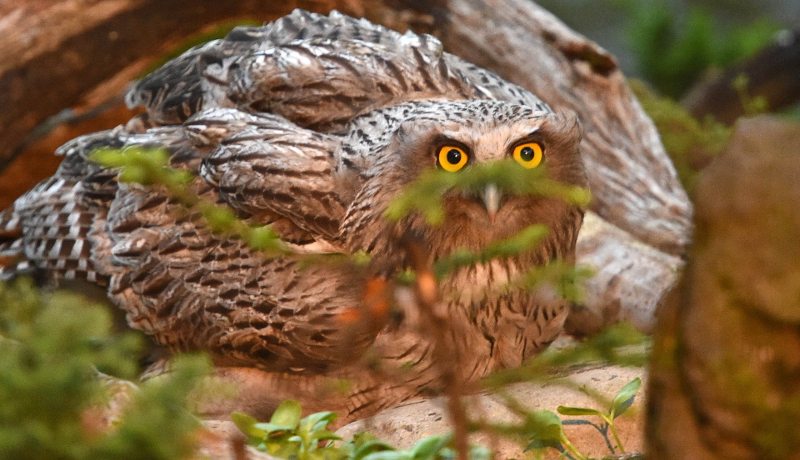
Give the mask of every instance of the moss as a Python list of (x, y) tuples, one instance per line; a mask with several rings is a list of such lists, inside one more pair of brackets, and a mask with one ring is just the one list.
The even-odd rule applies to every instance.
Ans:
[(698, 120), (676, 102), (668, 98), (659, 96), (643, 82), (636, 80), (631, 80), (630, 85), (645, 111), (652, 119), (661, 136), (664, 147), (674, 163), (680, 179), (687, 191), (691, 192), (694, 188), (698, 172), (704, 167), (724, 148), (732, 132), (732, 128), (726, 126), (710, 117), (703, 120)]
[(130, 377), (136, 372), (139, 341), (131, 334), (111, 335), (112, 319), (104, 307), (89, 305), (83, 296), (71, 293), (42, 294), (27, 280), (19, 280), (12, 285), (0, 284), (0, 370), (0, 450), (0, 458), (95, 459), (168, 459), (186, 458), (193, 450), (194, 444), (190, 434), (198, 425), (195, 417), (184, 408), (186, 395), (209, 367), (204, 358), (185, 359), (177, 363), (168, 377), (141, 386), (112, 427), (108, 426), (107, 415), (98, 415), (110, 399), (108, 379), (98, 374), (98, 369), (122, 377)]

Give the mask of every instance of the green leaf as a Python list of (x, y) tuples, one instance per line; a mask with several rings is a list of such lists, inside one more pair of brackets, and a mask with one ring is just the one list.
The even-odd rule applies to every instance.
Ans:
[(198, 204), (198, 208), (207, 222), (213, 233), (220, 233), (229, 230), (237, 219), (237, 217), (231, 209), (224, 207), (213, 205)]
[(542, 410), (529, 413), (525, 426), (526, 430), (530, 433), (532, 438), (547, 443), (553, 442), (560, 443), (564, 436), (563, 433), (562, 423), (559, 417), (551, 411), (547, 410)]
[(387, 450), (385, 451), (375, 452), (363, 457), (363, 460), (414, 460), (410, 452), (406, 451)]
[(327, 430), (322, 429), (320, 430), (316, 430), (311, 433), (311, 440), (342, 440), (342, 438), (334, 433)]
[(313, 433), (323, 429), (338, 418), (338, 414), (331, 412), (317, 412), (309, 415), (301, 420), (300, 421), (298, 430), (313, 435)]
[(336, 448), (329, 448), (325, 448), (319, 449), (305, 453), (305, 455), (300, 455), (300, 460), (344, 460), (349, 457), (346, 453)]
[(354, 436), (353, 441), (357, 447), (352, 456), (352, 460), (359, 460), (372, 453), (384, 451), (392, 451), (396, 449), (387, 443), (379, 440), (371, 440), (359, 445), (365, 433), (363, 434), (358, 434)]
[(433, 435), (425, 438), (417, 442), (409, 452), (414, 460), (425, 460), (434, 458), (441, 449), (451, 442), (452, 436), (450, 435)]
[(331, 445), (324, 448), (320, 449), (314, 452), (319, 452), (325, 460), (341, 460), (352, 459), (350, 453), (343, 448), (335, 447)]
[(125, 183), (137, 183), (141, 184), (148, 185), (152, 183), (147, 172), (141, 167), (130, 166), (125, 168), (119, 173), (118, 178), (119, 181)]
[(273, 249), (279, 241), (279, 237), (272, 227), (266, 226), (252, 228), (248, 242), (248, 246), (253, 249), (258, 250)]
[(641, 386), (641, 378), (637, 377), (625, 385), (615, 396), (611, 404), (611, 413), (613, 419), (624, 413), (632, 404), (635, 396)]
[(538, 244), (549, 232), (548, 226), (541, 224), (535, 224), (525, 228), (511, 237), (492, 243), (484, 250), (480, 252), (475, 252), (462, 248), (457, 249), (447, 256), (442, 258), (435, 263), (434, 270), (437, 277), (441, 279), (447, 274), (460, 267), (489, 262), (495, 259), (513, 256), (535, 248)]
[(538, 439), (533, 439), (525, 448), (525, 452), (532, 450), (541, 450), (551, 448), (558, 450), (560, 452), (564, 452), (565, 450), (561, 442), (562, 441), (555, 441), (553, 440), (545, 441)]
[(291, 430), (296, 429), (301, 419), (302, 413), (302, 409), (299, 403), (294, 400), (284, 400), (278, 407), (273, 414), (270, 420), (270, 424), (277, 427), (284, 427), (283, 429)]
[(267, 452), (271, 454), (272, 456), (280, 458), (288, 458), (297, 456), (300, 447), (298, 442), (291, 442), (287, 440), (280, 443), (269, 444)]
[(320, 422), (325, 422), (330, 423), (334, 421), (338, 418), (338, 414), (331, 412), (318, 412), (309, 415), (303, 419), (303, 422), (307, 423), (312, 426), (313, 426)]
[(252, 438), (262, 439), (266, 437), (267, 433), (266, 431), (255, 427), (256, 424), (258, 424), (258, 420), (251, 416), (240, 412), (233, 412), (231, 415), (231, 419), (241, 432)]
[(282, 425), (278, 425), (268, 422), (260, 422), (262, 423), (257, 423), (253, 426), (257, 429), (263, 430), (268, 436), (272, 437), (288, 432), (293, 432), (295, 428), (287, 426)]
[(576, 416), (595, 415), (599, 415), (602, 413), (595, 409), (579, 407), (559, 406), (557, 409), (558, 413), (563, 415)]

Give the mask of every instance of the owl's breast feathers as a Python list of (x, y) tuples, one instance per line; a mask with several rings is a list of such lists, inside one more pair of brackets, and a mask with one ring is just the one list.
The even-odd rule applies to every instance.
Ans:
[[(0, 279), (35, 271), (54, 278), (85, 279), (108, 287), (109, 297), (126, 313), (129, 324), (150, 334), (172, 350), (207, 349), (219, 364), (252, 366), (271, 371), (321, 372), (345, 367), (372, 345), (388, 364), (402, 367), (407, 359), (425, 363), (415, 379), (426, 380), (431, 368), (423, 338), (414, 337), (412, 312), (407, 312), (407, 324), (380, 332), (379, 322), (357, 329), (342, 327), (342, 319), (361, 307), (370, 273), (346, 264), (302, 264), (293, 256), (264, 256), (232, 236), (213, 234), (195, 212), (188, 211), (162, 187), (118, 182), (116, 171), (103, 168), (87, 159), (96, 148), (154, 147), (169, 150), (171, 166), (194, 173), (189, 189), (201, 198), (227, 206), (252, 225), (271, 224), (297, 252), (352, 252), (364, 249), (385, 262), (383, 275), (404, 269), (402, 251), (392, 239), (410, 229), (424, 233), (433, 261), (457, 248), (460, 239), (485, 239), (486, 225), (467, 220), (435, 229), (418, 221), (405, 228), (382, 218), (387, 202), (424, 170), (436, 164), (427, 142), (437, 136), (469, 133), (478, 155), (483, 129), (559, 119), (546, 104), (530, 92), (445, 52), (435, 37), (396, 32), (334, 12), (327, 16), (299, 11), (263, 27), (238, 27), (225, 38), (192, 49), (135, 84), (126, 101), (148, 111), (125, 126), (75, 139), (56, 151), (65, 157), (57, 173), (18, 199), (13, 208), (0, 213)], [(572, 260), (581, 211), (563, 203), (519, 212), (497, 211), (498, 224), (512, 230), (535, 222), (550, 225), (551, 233), (538, 250), (526, 255), (463, 268), (442, 283), (443, 298), (454, 314), (452, 338), (465, 352), (469, 376), (479, 376), (495, 368), (517, 364), (558, 334), (566, 311), (562, 302), (521, 291), (502, 291), (501, 286), (522, 271), (557, 258)], [(557, 142), (548, 153), (556, 166), (577, 177), (584, 173), (577, 150), (559, 159)], [(576, 146), (579, 133), (563, 134)]]

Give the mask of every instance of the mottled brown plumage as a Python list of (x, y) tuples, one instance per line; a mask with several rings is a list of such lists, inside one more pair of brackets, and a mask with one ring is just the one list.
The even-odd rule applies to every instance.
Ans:
[[(139, 82), (128, 95), (129, 105), (145, 105), (148, 113), (123, 127), (75, 139), (57, 151), (66, 157), (56, 175), (37, 186), (0, 215), (0, 252), (6, 261), (0, 276), (37, 270), (55, 278), (84, 279), (108, 286), (109, 297), (125, 312), (130, 325), (145, 332), (173, 351), (208, 349), (218, 366), (252, 368), (275, 398), (296, 394), (310, 400), (318, 393), (320, 375), (354, 378), (354, 385), (341, 401), (326, 400), (328, 407), (345, 411), (348, 418), (362, 416), (425, 392), (441, 390), (441, 378), (431, 358), (430, 339), (419, 334), (417, 304), (398, 289), (395, 321), (347, 326), (341, 318), (364, 304), (370, 278), (389, 279), (409, 266), (397, 237), (412, 234), (424, 244), (430, 263), (462, 247), (478, 251), (535, 223), (546, 223), (552, 230), (538, 250), (457, 270), (438, 286), (451, 328), (441, 332), (455, 347), (461, 378), (475, 379), (497, 369), (518, 365), (557, 337), (567, 313), (566, 302), (500, 287), (531, 268), (558, 258), (573, 261), (575, 241), (582, 217), (581, 209), (554, 198), (494, 195), (483, 199), (458, 192), (445, 196), (445, 225), (431, 226), (415, 213), (394, 224), (382, 217), (389, 202), (428, 168), (443, 167), (437, 150), (443, 145), (457, 145), (472, 164), (508, 158), (523, 141), (541, 145), (550, 178), (585, 187), (585, 175), (578, 150), (579, 129), (573, 117), (556, 114), (533, 94), (442, 51), (440, 42), (431, 36), (398, 33), (335, 13), (325, 17), (299, 11), (265, 27), (238, 27), (225, 38), (191, 50)], [(270, 257), (253, 251), (237, 239), (214, 235), (160, 188), (116, 182), (116, 173), (89, 162), (86, 156), (97, 147), (122, 147), (132, 145), (167, 147), (172, 165), (198, 174), (191, 187), (201, 196), (227, 205), (252, 223), (271, 224), (299, 253), (369, 252), (374, 264), (366, 270), (328, 263), (301, 267), (296, 256)], [(401, 374), (399, 381), (384, 381), (374, 371)], [(370, 358), (374, 370), (363, 367), (362, 355)]]

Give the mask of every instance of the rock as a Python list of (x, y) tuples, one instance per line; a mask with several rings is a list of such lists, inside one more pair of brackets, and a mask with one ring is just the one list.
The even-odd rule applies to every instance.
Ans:
[(245, 444), (245, 437), (231, 421), (204, 421), (204, 429), (198, 437), (199, 445), (195, 459), (200, 460), (276, 460), (276, 458)]
[(702, 173), (697, 188), (696, 240), (683, 279), (660, 311), (652, 359), (647, 433), (648, 459), (659, 460), (686, 459), (800, 459), (800, 438), (797, 434), (797, 421), (800, 417), (800, 244), (800, 150), (800, 125), (775, 118), (760, 117), (740, 121), (726, 151)]
[[(637, 377), (644, 377), (645, 373), (642, 368), (607, 367), (578, 369), (565, 377), (570, 383), (570, 387), (559, 385), (557, 380), (516, 384), (506, 387), (507, 392), (529, 410), (550, 410), (555, 412), (559, 405), (587, 407), (605, 410), (604, 406), (578, 389), (586, 388), (610, 399), (627, 383)], [(366, 419), (346, 425), (336, 432), (347, 440), (359, 431), (367, 431), (399, 448), (408, 449), (417, 441), (427, 436), (450, 432), (452, 429), (443, 398), (422, 400), (414, 400)], [(623, 444), (628, 452), (642, 449), (643, 407), (644, 396), (640, 390), (631, 409), (615, 421)], [(599, 458), (610, 453), (606, 440), (592, 425), (565, 425), (564, 430), (568, 438), (581, 453), (595, 458)], [(467, 407), (474, 417), (481, 417), (491, 422), (512, 422), (515, 418), (496, 395), (481, 395), (468, 398)], [(482, 433), (471, 436), (471, 442), (487, 446), (495, 452), (495, 459), (530, 458), (531, 452), (524, 452), (524, 446), (505, 439), (498, 439)], [(584, 419), (597, 423), (598, 417), (574, 417), (560, 416), (562, 420)], [(558, 451), (548, 448), (545, 459), (558, 459)], [(609, 441), (614, 444), (613, 437)]]

